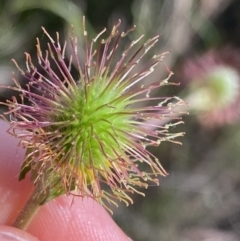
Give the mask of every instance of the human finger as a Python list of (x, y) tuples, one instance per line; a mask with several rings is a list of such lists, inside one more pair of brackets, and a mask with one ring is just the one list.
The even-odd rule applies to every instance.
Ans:
[[(40, 239), (45, 241), (50, 240), (80, 240), (90, 241), (112, 240), (110, 241), (121, 240), (130, 240), (115, 223), (110, 216), (101, 205), (89, 198), (75, 198), (73, 204), (71, 199), (65, 195), (54, 200), (41, 207), (27, 229), (27, 231)], [(0, 133), (2, 145), (0, 145), (0, 161), (1, 165), (0, 172), (0, 192), (2, 208), (0, 214), (0, 223), (11, 225), (19, 212), (23, 207), (33, 190), (33, 188), (28, 177), (19, 183), (18, 176), (22, 160), (23, 160), (25, 152), (21, 148), (17, 149), (17, 140), (6, 133), (8, 127), (7, 123), (0, 122)]]

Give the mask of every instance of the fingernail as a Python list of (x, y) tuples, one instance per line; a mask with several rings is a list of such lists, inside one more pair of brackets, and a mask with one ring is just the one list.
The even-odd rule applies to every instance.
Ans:
[(20, 230), (16, 228), (2, 225), (0, 225), (0, 241), (40, 241), (37, 238), (26, 232), (22, 230)]

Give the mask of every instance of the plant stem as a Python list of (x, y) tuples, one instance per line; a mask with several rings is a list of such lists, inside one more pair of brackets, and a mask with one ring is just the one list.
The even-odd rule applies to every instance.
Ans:
[(17, 228), (20, 229), (25, 230), (28, 226), (32, 219), (38, 211), (42, 202), (45, 200), (48, 194), (46, 191), (43, 191), (42, 186), (41, 184), (38, 184), (35, 189), (34, 191), (21, 211), (13, 223), (13, 225), (12, 226)]

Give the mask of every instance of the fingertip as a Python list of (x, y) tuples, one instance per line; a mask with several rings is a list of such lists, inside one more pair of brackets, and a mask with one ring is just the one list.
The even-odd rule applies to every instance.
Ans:
[(0, 225), (0, 240), (3, 241), (38, 241), (40, 240), (30, 234), (24, 231), (20, 230), (16, 228), (3, 225)]
[(103, 207), (93, 200), (89, 198), (75, 198), (72, 204), (72, 197), (62, 196), (45, 205), (40, 209), (37, 215), (29, 226), (28, 231), (38, 237), (39, 239), (47, 241), (54, 240), (63, 241), (67, 240), (76, 241), (80, 240), (89, 241), (125, 241), (130, 240), (116, 224), (111, 217)]
[[(26, 151), (21, 148), (16, 147), (18, 146), (19, 140), (15, 138), (6, 132), (9, 128), (9, 124), (8, 123), (1, 120), (0, 121), (0, 135), (1, 139), (0, 144), (1, 142), (0, 149), (0, 154), (1, 170), (3, 170), (4, 168), (5, 173), (11, 172), (10, 173), (14, 175), (15, 175), (19, 174), (21, 163), (24, 157), (25, 152)], [(1, 179), (3, 179), (1, 174)]]
[[(88, 241), (128, 241), (130, 240), (112, 219), (112, 218), (101, 205), (89, 198), (75, 198), (72, 204), (72, 198), (65, 195), (54, 200), (41, 207), (38, 213), (29, 226), (27, 231), (37, 237), (41, 240), (48, 241), (56, 240), (61, 241), (77, 241), (81, 240)], [(0, 223), (5, 224), (11, 224), (15, 218), (18, 212), (23, 206), (33, 189), (29, 179), (19, 182), (17, 177), (19, 173), (21, 163), (24, 158), (24, 150), (19, 148), (18, 152), (15, 151), (18, 141), (6, 133), (8, 127), (7, 123), (0, 121), (0, 136), (4, 139), (0, 146), (0, 159), (1, 163), (0, 174), (0, 194), (1, 198), (0, 203), (3, 207), (0, 213)], [(4, 230), (0, 228), (0, 240), (10, 240), (29, 241), (38, 239), (30, 239), (34, 236), (23, 236), (23, 231), (10, 227), (6, 231), (6, 225)]]
[(28, 198), (33, 190), (33, 187), (30, 182), (29, 176), (24, 180), (20, 182), (18, 181), (18, 177), (23, 159), (25, 154), (25, 150), (17, 147), (19, 140), (6, 133), (7, 129), (9, 128), (9, 124), (5, 122), (0, 120), (0, 135), (1, 139), (0, 148), (0, 198), (0, 204), (1, 208), (0, 217), (0, 223), (7, 225), (12, 223), (18, 213), (26, 202)]

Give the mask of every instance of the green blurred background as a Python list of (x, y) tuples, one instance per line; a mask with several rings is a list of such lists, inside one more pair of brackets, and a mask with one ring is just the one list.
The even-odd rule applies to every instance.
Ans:
[[(194, 90), (192, 83), (195, 79), (202, 78), (202, 72), (197, 70), (200, 64), (211, 71), (212, 66), (228, 64), (238, 73), (240, 66), (240, 2), (236, 0), (128, 0), (41, 0), (37, 1), (27, 0), (0, 0), (0, 84), (11, 85), (12, 71), (17, 71), (11, 61), (12, 58), (16, 59), (21, 67), (25, 65), (24, 52), (28, 52), (35, 56), (36, 37), (43, 38), (41, 26), (45, 27), (52, 36), (57, 31), (63, 36), (67, 37), (71, 24), (75, 25), (75, 30), (81, 41), (82, 37), (82, 15), (86, 16), (87, 28), (90, 36), (94, 36), (105, 27), (111, 28), (119, 18), (123, 21), (121, 29), (126, 30), (136, 23), (138, 29), (129, 37), (134, 39), (144, 33), (146, 39), (160, 33), (162, 37), (152, 53), (160, 53), (170, 49), (171, 51), (164, 61), (175, 74), (172, 78), (172, 82), (181, 82), (180, 87), (166, 87), (160, 91), (160, 95), (177, 95), (188, 101), (190, 95), (195, 98), (199, 85)], [(235, 105), (224, 105), (225, 112), (221, 112), (221, 107), (218, 103), (216, 98), (210, 99), (213, 104), (210, 109), (200, 111), (189, 103), (191, 114), (183, 116), (185, 124), (174, 128), (172, 132), (183, 131), (187, 134), (181, 139), (182, 146), (169, 143), (162, 143), (158, 149), (151, 150), (160, 158), (163, 165), (171, 175), (160, 180), (160, 187), (149, 187), (146, 191), (146, 197), (134, 195), (134, 204), (129, 207), (122, 205), (114, 210), (113, 218), (119, 225), (133, 240), (142, 241), (201, 241), (205, 240), (218, 241), (236, 241), (240, 239), (240, 131), (239, 91), (237, 82), (235, 86), (236, 94), (228, 93)], [(208, 61), (197, 63), (191, 72), (195, 73), (189, 77), (188, 71), (191, 67), (186, 67), (189, 61), (194, 65), (199, 56), (208, 56), (214, 48), (215, 53), (214, 62)], [(151, 81), (164, 78), (166, 74), (166, 68), (159, 67), (146, 81)], [(209, 112), (215, 112), (218, 108), (219, 114), (218, 119), (229, 115), (228, 121), (216, 125)], [(12, 95), (10, 91), (0, 90), (0, 101), (4, 101)], [(231, 50), (227, 51), (228, 59), (221, 51), (226, 48)], [(206, 95), (200, 95), (200, 101), (205, 101)], [(206, 117), (211, 124), (207, 124), (202, 120)], [(232, 79), (228, 83), (230, 91)], [(85, 52), (82, 47), (80, 53)], [(229, 88), (224, 85), (224, 90)]]

